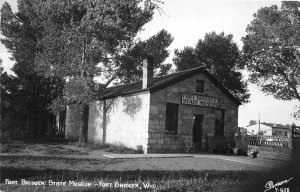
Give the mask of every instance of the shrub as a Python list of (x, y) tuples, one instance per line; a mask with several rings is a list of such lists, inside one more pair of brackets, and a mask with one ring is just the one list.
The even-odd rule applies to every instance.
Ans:
[(95, 144), (88, 146), (89, 149), (94, 150), (104, 150), (106, 152), (116, 153), (129, 154), (142, 154), (143, 152), (142, 150), (138, 150), (131, 148), (129, 148), (125, 146), (122, 144), (114, 144), (102, 143), (98, 143), (100, 144)]
[(10, 151), (8, 144), (1, 144), (0, 142), (0, 152), (2, 153), (6, 153)]

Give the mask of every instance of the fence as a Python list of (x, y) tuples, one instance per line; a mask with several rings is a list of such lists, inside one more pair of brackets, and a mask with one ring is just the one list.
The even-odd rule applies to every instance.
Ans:
[(291, 159), (292, 148), (291, 145), (291, 141), (290, 137), (276, 136), (265, 136), (247, 135), (243, 141), (245, 142), (245, 145), (247, 145), (247, 149), (248, 153), (249, 154), (254, 151), (259, 151), (259, 155), (261, 158), (286, 160)]
[(251, 146), (259, 146), (270, 147), (283, 148), (287, 148), (291, 145), (289, 145), (290, 139), (288, 137), (270, 136), (247, 136), (249, 137), (249, 141), (248, 145)]
[(293, 159), (297, 161), (300, 160), (300, 126), (292, 126), (292, 150), (293, 148), (292, 153), (292, 155)]

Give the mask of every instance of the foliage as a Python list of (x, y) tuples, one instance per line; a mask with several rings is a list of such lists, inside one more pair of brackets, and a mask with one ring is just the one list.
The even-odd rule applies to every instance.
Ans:
[(0, 40), (4, 44), (11, 54), (15, 64), (12, 69), (16, 76), (9, 76), (4, 73), (2, 77), (1, 88), (6, 90), (2, 95), (11, 108), (10, 113), (6, 113), (8, 117), (13, 121), (9, 126), (15, 129), (18, 128), (17, 132), (26, 132), (34, 136), (37, 134), (44, 134), (47, 130), (47, 123), (51, 120), (47, 117), (51, 116), (47, 107), (51, 102), (61, 91), (61, 82), (57, 79), (53, 78), (51, 79), (45, 78), (39, 75), (34, 71), (35, 65), (35, 57), (37, 52), (36, 48), (38, 40), (40, 37), (40, 29), (32, 25), (34, 14), (33, 6), (37, 1), (20, 0), (19, 3), (19, 12), (13, 13), (9, 4), (5, 2), (2, 6), (1, 11), (1, 31), (4, 38)]
[(247, 89), (247, 82), (243, 81), (243, 77), (241, 72), (239, 71), (240, 67), (239, 63), (241, 55), (236, 43), (232, 41), (233, 36), (230, 34), (225, 36), (224, 32), (217, 34), (214, 32), (205, 34), (204, 40), (199, 40), (195, 48), (191, 47), (186, 47), (182, 50), (175, 50), (175, 55), (173, 59), (174, 63), (179, 71), (188, 69), (196, 67), (204, 67), (208, 71), (226, 88), (235, 96), (240, 99), (240, 101), (245, 103), (248, 102), (250, 95)]
[[(92, 101), (95, 96), (96, 87), (93, 78), (99, 76), (106, 76), (108, 81), (124, 75), (124, 69), (127, 73), (131, 72), (129, 64), (125, 61), (128, 51), (133, 45), (135, 36), (142, 28), (142, 26), (151, 20), (157, 5), (151, 1), (144, 1), (143, 6), (140, 6), (140, 1), (91, 1), (87, 2), (78, 0), (76, 1), (66, 1), (45, 1), (38, 4), (39, 12), (38, 16), (35, 20), (36, 25), (43, 28), (43, 37), (39, 42), (38, 46), (39, 52), (37, 56), (37, 70), (47, 77), (57, 77), (68, 80), (64, 89), (64, 98), (67, 103), (88, 103)], [(136, 66), (136, 62), (130, 64)]]
[(121, 144), (116, 144), (102, 143), (98, 143), (96, 144), (89, 145), (85, 146), (89, 149), (94, 150), (105, 150), (103, 151), (113, 153), (130, 154), (142, 154), (143, 152), (142, 150), (138, 149), (129, 148)]
[(253, 125), (257, 124), (257, 121), (255, 120), (250, 120), (249, 123), (249, 125)]
[(170, 69), (172, 65), (168, 64), (162, 65), (165, 59), (169, 56), (169, 52), (165, 49), (172, 43), (173, 39), (170, 33), (165, 30), (161, 30), (155, 35), (144, 41), (139, 40), (131, 47), (128, 50), (121, 58), (122, 65), (121, 70), (123, 75), (124, 76), (120, 77), (122, 82), (127, 83), (133, 82), (141, 79), (142, 75), (142, 61), (149, 55), (153, 56), (154, 60), (153, 66), (157, 76), (166, 75)]
[[(62, 97), (54, 102), (60, 105), (63, 103), (67, 104), (71, 104), (75, 103), (83, 105), (81, 114), (80, 133), (80, 140), (86, 141), (87, 129), (88, 115), (88, 104), (98, 97), (98, 90), (93, 77), (103, 77), (107, 78), (106, 84), (101, 87), (100, 91), (110, 84), (110, 82), (119, 77), (122, 81), (122, 77), (127, 76), (125, 82), (133, 78), (133, 76), (128, 77), (132, 71), (131, 66), (138, 66), (136, 62), (128, 63), (128, 54), (132, 48), (136, 36), (143, 26), (152, 19), (154, 12), (158, 7), (155, 1), (148, 0), (141, 3), (141, 1), (97, 1), (93, 0), (88, 2), (79, 0), (75, 1), (53, 1), (48, 0), (38, 4), (36, 8), (39, 12), (34, 21), (36, 26), (43, 29), (41, 38), (37, 47), (39, 51), (36, 58), (38, 72), (46, 77), (56, 77), (60, 79), (66, 79)], [(141, 52), (146, 53), (151, 53), (147, 46), (152, 47), (151, 51), (161, 49), (153, 49), (152, 42), (157, 43), (156, 36), (145, 43)], [(157, 37), (160, 41), (162, 37), (168, 36), (164, 30)], [(166, 57), (165, 46), (161, 46), (163, 55), (157, 58)]]
[[(243, 49), (245, 65), (250, 73), (249, 78), (251, 82), (261, 86), (263, 92), (273, 95), (276, 99), (287, 100), (291, 100), (296, 99), (300, 102), (300, 66), (300, 36), (299, 32), (300, 28), (300, 2), (282, 2), (281, 9), (274, 5), (270, 7), (265, 7), (258, 10), (253, 19), (246, 29), (247, 35), (242, 39), (244, 43)], [(299, 118), (300, 110), (293, 115)]]
[[(18, 0), (19, 12), (14, 14), (8, 4), (4, 3), (1, 12), (1, 30), (6, 39), (0, 40), (8, 48), (16, 62), (13, 70), (20, 81), (19, 88), (24, 90), (24, 97), (28, 99), (24, 103), (27, 107), (27, 113), (30, 114), (29, 122), (35, 122), (40, 117), (41, 111), (50, 106), (52, 112), (57, 113), (65, 109), (66, 105), (75, 103), (83, 105), (81, 119), (82, 131), (87, 128), (88, 104), (95, 99), (97, 95), (115, 79), (119, 79), (121, 83), (133, 81), (140, 77), (141, 59), (146, 54), (156, 54), (156, 68), (161, 68), (160, 74), (166, 74), (172, 65), (160, 65), (168, 55), (166, 48), (173, 40), (170, 34), (163, 30), (146, 41), (136, 40), (136, 35), (141, 31), (143, 26), (152, 19), (155, 10), (159, 8), (160, 1), (154, 0), (113, 1), (105, 0), (92, 0), (87, 2), (80, 0), (47, 0), (43, 1), (37, 0)], [(103, 77), (107, 79), (106, 85), (95, 85), (94, 77)], [(133, 51), (136, 55), (130, 55)]]

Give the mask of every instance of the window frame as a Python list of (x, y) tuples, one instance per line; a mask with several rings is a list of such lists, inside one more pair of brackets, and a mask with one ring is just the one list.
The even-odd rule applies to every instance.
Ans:
[(202, 80), (198, 79), (197, 81), (196, 79), (196, 85), (195, 92), (200, 93), (204, 93), (205, 88), (205, 84), (204, 80)]

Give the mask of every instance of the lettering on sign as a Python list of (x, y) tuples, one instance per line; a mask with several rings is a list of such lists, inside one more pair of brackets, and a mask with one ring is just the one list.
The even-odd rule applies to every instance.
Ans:
[(212, 107), (217, 108), (218, 106), (219, 99), (214, 97), (205, 96), (201, 95), (187, 94), (183, 93), (182, 96), (182, 100), (181, 98), (182, 104), (191, 105), (201, 106), (208, 107)]

